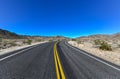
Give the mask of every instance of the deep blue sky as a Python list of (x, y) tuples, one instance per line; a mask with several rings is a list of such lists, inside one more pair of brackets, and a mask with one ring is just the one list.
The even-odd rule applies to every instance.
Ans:
[(5, 29), (10, 31), (15, 32), (19, 34), (36, 35), (47, 36), (62, 35), (70, 37), (76, 37), (84, 35), (97, 34), (110, 34), (118, 32), (120, 32), (120, 0), (0, 0), (0, 28)]

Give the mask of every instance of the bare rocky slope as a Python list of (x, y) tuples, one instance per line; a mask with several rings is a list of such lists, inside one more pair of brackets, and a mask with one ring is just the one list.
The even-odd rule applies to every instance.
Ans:
[(92, 35), (80, 37), (79, 37), (75, 39), (79, 39), (85, 41), (92, 41), (98, 39), (104, 40), (107, 41), (111, 41), (109, 40), (115, 41), (119, 41), (120, 39), (120, 33), (116, 33), (116, 34), (109, 35), (101, 34)]
[(19, 38), (19, 39), (24, 37), (22, 36), (12, 32), (10, 32), (6, 30), (0, 29), (0, 38), (9, 39), (14, 39)]

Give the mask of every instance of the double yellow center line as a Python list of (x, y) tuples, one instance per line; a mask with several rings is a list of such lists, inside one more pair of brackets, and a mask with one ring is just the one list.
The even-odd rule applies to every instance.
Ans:
[(66, 79), (65, 76), (62, 66), (60, 62), (60, 61), (57, 50), (57, 46), (55, 45), (58, 43), (55, 43), (54, 46), (54, 58), (56, 71), (56, 75), (57, 79)]

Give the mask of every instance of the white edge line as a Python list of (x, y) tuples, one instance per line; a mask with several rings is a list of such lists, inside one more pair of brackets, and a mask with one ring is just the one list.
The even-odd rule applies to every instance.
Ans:
[(80, 50), (75, 48), (72, 46), (71, 46), (65, 42), (65, 44), (69, 46), (70, 47), (71, 47), (76, 50), (83, 54), (88, 56), (104, 64), (117, 70), (120, 71), (120, 69), (112, 65), (108, 64), (108, 63), (101, 60), (95, 57), (93, 57), (93, 56), (83, 52), (84, 51), (80, 51)]
[(33, 46), (23, 50), (16, 53), (12, 54), (0, 59), (0, 61), (2, 61), (6, 59), (16, 55), (23, 52), (35, 47), (37, 46), (39, 45), (35, 45), (35, 46), (33, 44)]

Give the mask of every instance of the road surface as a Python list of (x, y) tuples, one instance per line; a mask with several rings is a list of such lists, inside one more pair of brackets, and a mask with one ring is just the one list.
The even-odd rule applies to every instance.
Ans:
[(8, 54), (1, 56), (0, 57), (0, 79), (120, 79), (120, 67), (106, 61), (91, 55), (87, 53), (72, 46), (65, 42), (49, 42), (43, 44), (32, 46), (27, 48), (12, 52)]

